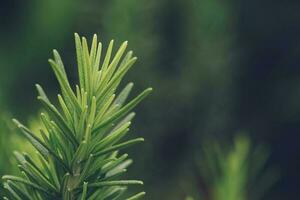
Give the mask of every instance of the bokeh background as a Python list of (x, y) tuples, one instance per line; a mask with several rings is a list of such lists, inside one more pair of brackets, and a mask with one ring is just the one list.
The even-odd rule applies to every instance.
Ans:
[[(165, 199), (180, 200), (189, 195), (197, 199), (209, 186), (201, 177), (196, 163), (202, 161), (203, 144), (211, 140), (222, 143), (229, 149), (236, 135), (241, 131), (251, 139), (253, 145), (263, 145), (270, 152), (265, 168), (274, 167), (280, 173), (280, 177), (271, 189), (263, 196), (266, 200), (299, 199), (300, 161), (300, 15), (300, 2), (296, 0), (283, 1), (277, 0), (225, 0), (90, 0), (86, 1), (80, 0), (12, 0), (0, 2), (0, 112), (1, 117), (0, 130), (0, 175), (14, 171), (12, 153), (13, 149), (27, 150), (28, 146), (10, 124), (9, 117), (14, 116), (34, 125), (40, 106), (36, 100), (35, 83), (40, 83), (54, 99), (59, 89), (54, 76), (47, 62), (53, 48), (58, 49), (62, 56), (72, 81), (77, 82), (73, 32), (77, 32), (91, 39), (93, 33), (97, 33), (105, 45), (113, 38), (118, 45), (125, 40), (129, 40), (129, 48), (133, 50), (139, 59), (134, 69), (130, 71), (124, 82), (134, 80), (136, 94), (145, 87), (152, 86), (156, 91), (136, 109), (137, 115), (132, 133), (146, 138), (146, 143), (129, 150), (135, 162), (130, 171), (130, 176), (143, 179), (145, 183), (146, 199)], [(255, 192), (251, 189), (247, 189), (247, 193)]]

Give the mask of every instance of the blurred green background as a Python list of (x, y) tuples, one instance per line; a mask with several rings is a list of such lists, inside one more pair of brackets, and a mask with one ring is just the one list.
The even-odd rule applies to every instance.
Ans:
[[(206, 169), (211, 167), (203, 159), (203, 147), (206, 141), (222, 142), (226, 148), (232, 147), (237, 133), (243, 130), (251, 139), (251, 146), (268, 145), (269, 153), (263, 168), (274, 166), (280, 171), (280, 178), (263, 198), (275, 200), (284, 199), (297, 199), (299, 193), (300, 167), (300, 64), (300, 2), (296, 0), (286, 1), (272, 0), (226, 0), (97, 0), (25, 0), (0, 1), (0, 115), (2, 119), (0, 126), (0, 175), (16, 170), (10, 164), (13, 149), (29, 149), (27, 145), (11, 126), (9, 120), (10, 116), (26, 119), (30, 123), (39, 110), (34, 87), (35, 82), (40, 83), (54, 99), (58, 91), (58, 85), (47, 61), (53, 48), (58, 49), (62, 56), (72, 81), (77, 82), (73, 32), (77, 32), (90, 38), (96, 32), (105, 45), (113, 38), (118, 46), (124, 40), (129, 40), (129, 48), (133, 50), (139, 59), (136, 65), (123, 82), (134, 81), (136, 93), (149, 85), (156, 89), (152, 96), (139, 105), (132, 133), (145, 137), (147, 142), (130, 150), (130, 154), (134, 159), (134, 164), (129, 171), (130, 176), (142, 178), (145, 182), (146, 199), (165, 199), (180, 200), (189, 195), (195, 198), (212, 199), (204, 193), (214, 193), (213, 185), (199, 174), (197, 162), (203, 162)], [(255, 191), (247, 187), (245, 192), (252, 195)], [(260, 156), (255, 156), (253, 163), (259, 162)], [(249, 195), (249, 199), (257, 199)]]

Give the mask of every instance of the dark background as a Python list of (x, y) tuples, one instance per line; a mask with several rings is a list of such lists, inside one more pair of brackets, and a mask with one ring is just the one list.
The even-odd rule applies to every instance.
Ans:
[(132, 134), (144, 136), (147, 142), (130, 150), (135, 162), (130, 170), (132, 175), (145, 180), (145, 189), (148, 194), (146, 199), (184, 199), (184, 195), (196, 193), (197, 186), (193, 187), (194, 175), (194, 161), (197, 157), (203, 141), (211, 138), (228, 142), (239, 131), (246, 131), (255, 142), (268, 145), (271, 153), (268, 165), (278, 167), (282, 177), (268, 194), (265, 199), (297, 199), (299, 195), (300, 165), (300, 37), (300, 1), (294, 0), (283, 1), (275, 0), (240, 0), (116, 0), (90, 1), (76, 0), (26, 0), (1, 1), (0, 10), (0, 113), (8, 112), (19, 118), (30, 118), (38, 112), (39, 106), (35, 98), (34, 83), (39, 82), (54, 98), (58, 90), (58, 85), (46, 61), (51, 55), (51, 49), (58, 49), (63, 58), (71, 79), (77, 82), (73, 32), (78, 32), (90, 39), (95, 32), (106, 46), (111, 38), (118, 44), (125, 40), (129, 40), (129, 48), (134, 50), (139, 59), (133, 70), (129, 72), (125, 82), (130, 80), (135, 82), (135, 95), (145, 87), (152, 86), (155, 92), (136, 109), (138, 116), (135, 120)]

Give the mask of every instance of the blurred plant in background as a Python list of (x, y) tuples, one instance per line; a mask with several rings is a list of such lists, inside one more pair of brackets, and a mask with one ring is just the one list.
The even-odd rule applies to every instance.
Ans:
[[(7, 5), (11, 5), (13, 9), (19, 9), (20, 12), (16, 13), (6, 13), (10, 11), (4, 5), (2, 12), (7, 15), (2, 18), (5, 28), (0, 31), (0, 40), (1, 44), (0, 51), (0, 92), (0, 103), (3, 102), (10, 107), (10, 110), (15, 109), (12, 111), (20, 111), (21, 107), (16, 107), (16, 98), (21, 96), (23, 101), (29, 101), (31, 100), (27, 94), (32, 94), (29, 90), (25, 91), (21, 90), (14, 90), (14, 88), (18, 88), (19, 84), (31, 87), (31, 81), (28, 81), (28, 77), (35, 76), (46, 69), (38, 67), (36, 66), (43, 65), (41, 61), (45, 57), (46, 59), (48, 50), (54, 48), (53, 44), (63, 44), (65, 41), (65, 37), (69, 32), (73, 23), (72, 24), (72, 19), (80, 7), (79, 7), (80, 0), (73, 1), (71, 0), (57, 0), (45, 1), (34, 0), (24, 3), (20, 3), (17, 8), (13, 1)], [(48, 76), (43, 76), (44, 80), (48, 80)], [(33, 72), (38, 68), (39, 72)]]
[[(36, 158), (35, 153), (36, 151), (30, 143), (20, 134), (19, 135), (19, 130), (16, 128), (11, 119), (13, 117), (7, 112), (3, 112), (3, 110), (1, 114), (0, 112), (0, 153), (0, 177), (1, 177), (5, 174), (11, 174), (9, 173), (18, 174), (18, 168), (16, 160), (12, 155), (14, 151), (21, 151), (25, 150), (29, 153), (32, 154), (34, 159)], [(30, 118), (28, 125), (32, 130), (38, 130), (38, 120), (34, 118)], [(3, 188), (1, 185), (0, 190), (0, 196), (3, 196), (2, 192)]]
[(269, 155), (265, 147), (261, 146), (255, 146), (247, 136), (243, 135), (237, 135), (234, 139), (233, 144), (224, 144), (215, 141), (205, 142), (202, 148), (203, 150), (199, 162), (198, 186), (201, 191), (201, 199), (206, 200), (260, 200), (269, 190), (279, 178), (277, 171), (273, 168), (267, 169), (265, 165)]
[(15, 164), (15, 162), (13, 162), (13, 158), (11, 156), (12, 151), (17, 148), (19, 148), (17, 143), (21, 144), (20, 140), (22, 140), (16, 135), (16, 131), (13, 127), (13, 125), (8, 117), (7, 118), (8, 114), (7, 113), (5, 114), (1, 113), (0, 116), (0, 167), (0, 176), (1, 176), (5, 173), (15, 172), (17, 168), (13, 163)]

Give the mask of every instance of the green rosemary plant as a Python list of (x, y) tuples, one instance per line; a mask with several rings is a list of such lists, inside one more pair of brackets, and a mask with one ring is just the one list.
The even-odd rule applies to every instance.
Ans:
[(242, 135), (235, 136), (233, 144), (224, 146), (220, 142), (214, 141), (209, 142), (203, 145), (203, 149), (202, 158), (199, 163), (200, 177), (202, 180), (202, 192), (203, 199), (222, 200), (257, 200), (262, 199), (265, 194), (276, 182), (279, 176), (277, 170), (273, 168), (266, 168), (266, 164), (268, 157), (267, 149), (260, 145), (256, 146), (255, 147), (249, 137)]
[[(97, 42), (97, 36), (94, 35), (91, 47), (88, 47), (86, 38), (81, 38), (75, 33), (75, 39), (79, 79), (79, 85), (76, 85), (75, 92), (71, 88), (61, 57), (56, 50), (53, 51), (54, 59), (48, 59), (61, 87), (61, 92), (58, 96), (59, 108), (55, 107), (50, 101), (40, 85), (36, 85), (39, 94), (38, 99), (42, 104), (46, 112), (41, 114), (42, 123), (39, 134), (34, 133), (14, 118), (13, 120), (27, 139), (31, 142), (38, 152), (38, 161), (34, 160), (30, 154), (14, 152), (23, 176), (19, 177), (9, 175), (3, 176), (4, 186), (8, 191), (8, 196), (4, 199), (29, 200), (52, 200), (56, 199), (71, 200), (101, 200), (124, 199), (122, 195), (128, 185), (142, 185), (142, 181), (134, 180), (119, 180), (118, 177), (125, 172), (127, 167), (131, 162), (126, 154), (120, 154), (119, 150), (144, 141), (143, 137), (123, 141), (129, 130), (130, 122), (135, 115), (131, 110), (153, 90), (148, 88), (128, 103), (125, 102), (134, 84), (129, 83), (118, 95), (114, 95), (123, 77), (135, 62), (137, 58), (132, 56), (131, 50), (123, 56), (127, 46), (127, 42), (123, 43), (117, 51), (114, 57), (112, 57), (113, 41), (110, 42), (106, 53), (101, 63), (102, 44)], [(146, 193), (142, 192), (126, 199), (133, 200), (141, 197)]]

